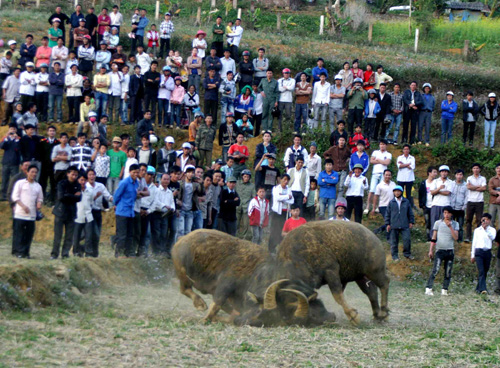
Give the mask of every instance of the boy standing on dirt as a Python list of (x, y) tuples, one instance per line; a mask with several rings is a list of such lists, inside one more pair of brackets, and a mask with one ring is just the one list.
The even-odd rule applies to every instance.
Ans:
[[(443, 220), (439, 220), (434, 223), (433, 231), (429, 251), (429, 258), (434, 260), (434, 264), (428, 280), (425, 292), (425, 295), (434, 295), (432, 291), (434, 280), (440, 269), (441, 265), (443, 265), (445, 274), (442, 288), (441, 295), (446, 296), (448, 295), (448, 288), (450, 283), (454, 257), (454, 242), (458, 240), (459, 230), (459, 223), (452, 220), (453, 214), (453, 208), (450, 206), (446, 206), (443, 211)], [(433, 251), (434, 247), (436, 250), (435, 255)]]

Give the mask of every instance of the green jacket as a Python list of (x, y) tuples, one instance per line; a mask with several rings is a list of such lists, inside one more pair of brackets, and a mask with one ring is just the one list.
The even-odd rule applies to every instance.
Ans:
[(197, 148), (200, 149), (209, 151), (213, 150), (213, 143), (216, 135), (217, 129), (213, 123), (209, 128), (207, 124), (203, 123), (199, 128), (196, 135), (195, 143)]
[(240, 200), (240, 206), (247, 210), (250, 202), (256, 195), (255, 188), (255, 184), (254, 184), (250, 181), (247, 183), (243, 183), (242, 181), (238, 181), (235, 189), (239, 196)]
[(355, 108), (359, 109), (364, 110), (365, 106), (365, 101), (368, 97), (367, 91), (361, 88), (362, 89), (356, 90), (357, 89), (352, 89), (348, 92), (347, 97), (349, 101), (349, 109), (355, 109)]
[(268, 82), (267, 78), (263, 78), (260, 82), (258, 89), (259, 92), (264, 92), (266, 96), (264, 100), (268, 102), (273, 104), (277, 102), (279, 97), (279, 90), (278, 83), (274, 78), (269, 81)]
[[(215, 42), (223, 42), (225, 30), (225, 26), (221, 23), (218, 27), (216, 23), (215, 22), (212, 29), (213, 37), (212, 41)], [(223, 32), (224, 33), (220, 34), (213, 32), (217, 29), (218, 30), (222, 30)]]

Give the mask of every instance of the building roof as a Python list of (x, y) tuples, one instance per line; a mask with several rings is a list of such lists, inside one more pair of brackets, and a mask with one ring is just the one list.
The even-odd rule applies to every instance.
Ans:
[(485, 3), (477, 2), (450, 2), (448, 5), (449, 8), (453, 10), (466, 10), (479, 11), (488, 13), (491, 11), (490, 10), (489, 6), (484, 4)]

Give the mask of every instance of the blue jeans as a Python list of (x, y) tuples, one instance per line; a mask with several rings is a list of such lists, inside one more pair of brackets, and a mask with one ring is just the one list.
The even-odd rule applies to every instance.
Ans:
[(485, 118), (485, 133), (484, 137), (485, 147), (488, 148), (493, 148), (494, 145), (495, 133), (497, 122), (496, 120), (486, 120)]
[(171, 121), (169, 112), (170, 102), (168, 99), (158, 99), (158, 111), (159, 109), (158, 124), (160, 126), (166, 126), (170, 125), (170, 121)]
[(319, 214), (320, 219), (325, 219), (325, 210), (327, 206), (328, 208), (328, 217), (326, 218), (332, 218), (334, 214), (335, 198), (324, 198), (320, 197), (319, 200), (320, 207)]
[(234, 114), (234, 103), (232, 99), (225, 97), (224, 96), (221, 100), (221, 123), (225, 123), (226, 121), (226, 112), (233, 112)]
[(491, 250), (475, 249), (475, 261), (477, 266), (478, 272), (478, 283), (476, 289), (477, 292), (487, 291), (487, 287), (486, 282), (488, 272), (491, 264), (492, 254)]
[(120, 114), (122, 121), (124, 124), (128, 124), (129, 120), (128, 119), (128, 100), (121, 99), (120, 108)]
[(430, 132), (432, 120), (432, 112), (430, 111), (421, 111), (419, 116), (418, 131), (418, 141), (422, 143), (423, 139), (422, 134), (425, 127), (425, 143), (430, 143)]
[(308, 115), (308, 104), (296, 104), (295, 107), (295, 116), (294, 131), (299, 132), (300, 132), (301, 128), (301, 126), (306, 127)]
[(172, 111), (172, 121), (176, 123), (177, 127), (180, 127), (181, 113), (181, 104), (174, 104), (173, 103), (171, 113)]
[(442, 118), (441, 121), (442, 125), (441, 134), (441, 143), (445, 143), (450, 140), (451, 140), (452, 136), (453, 120), (453, 119)]
[(180, 216), (178, 217), (177, 236), (181, 237), (190, 233), (193, 223), (193, 211), (188, 211), (180, 210)]
[(396, 116), (392, 114), (388, 114), (387, 116), (391, 121), (391, 122), (386, 132), (385, 139), (389, 138), (389, 134), (394, 126), (393, 142), (397, 142), (399, 134), (401, 122), (402, 120), (402, 114), (396, 115)]
[(96, 92), (95, 95), (95, 100), (96, 112), (98, 116), (98, 119), (100, 119), (101, 115), (105, 113), (107, 108), (107, 104), (108, 98), (109, 95), (101, 92)]
[[(56, 107), (57, 111), (57, 121), (62, 121), (62, 104), (63, 96), (61, 95), (55, 95), (49, 94), (48, 99), (48, 119), (49, 121), (53, 119), (54, 115), (54, 107)], [(55, 106), (54, 104), (55, 101)]]
[(193, 211), (193, 218), (192, 231), (203, 228), (203, 219), (201, 210), (195, 210), (197, 211)]

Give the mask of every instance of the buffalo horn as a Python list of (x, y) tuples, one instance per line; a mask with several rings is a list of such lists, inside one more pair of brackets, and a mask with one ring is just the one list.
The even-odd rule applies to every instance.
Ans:
[(283, 289), (280, 291), (285, 292), (289, 292), (293, 294), (297, 297), (298, 302), (298, 306), (294, 314), (295, 319), (296, 318), (306, 318), (308, 315), (308, 311), (309, 307), (308, 298), (301, 292), (296, 290), (290, 289)]
[(319, 293), (315, 292), (310, 296), (308, 298), (308, 302), (310, 302), (316, 300), (318, 296), (318, 294)]
[(289, 281), (288, 279), (283, 279), (274, 282), (268, 287), (265, 293), (264, 300), (264, 309), (269, 310), (271, 310), (277, 308), (276, 295), (277, 291), (282, 283)]
[(249, 291), (247, 291), (247, 295), (250, 300), (256, 304), (259, 304), (258, 297), (257, 299), (256, 295)]

